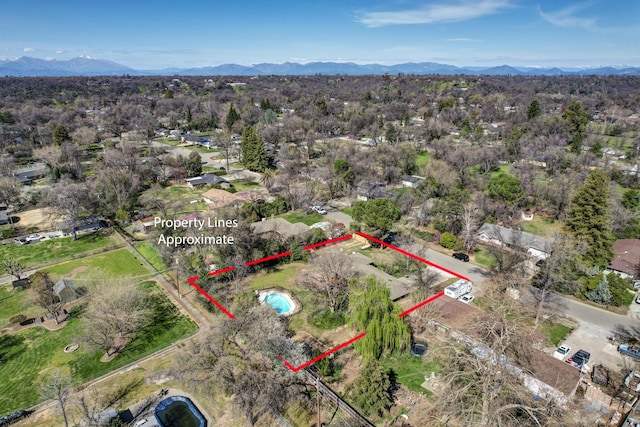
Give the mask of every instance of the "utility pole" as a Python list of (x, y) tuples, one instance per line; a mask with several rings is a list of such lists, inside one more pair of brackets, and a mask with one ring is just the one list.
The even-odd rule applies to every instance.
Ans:
[(178, 293), (179, 299), (182, 299), (182, 295), (180, 294), (179, 277), (179, 259), (177, 256), (175, 259), (176, 263), (175, 267), (176, 277), (176, 288)]

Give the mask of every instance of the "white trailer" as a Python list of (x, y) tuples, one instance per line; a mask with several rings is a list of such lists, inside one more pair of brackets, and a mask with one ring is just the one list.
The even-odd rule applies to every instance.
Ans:
[(466, 280), (461, 279), (446, 287), (443, 294), (452, 298), (457, 299), (466, 294), (471, 292), (472, 288), (472, 283)]

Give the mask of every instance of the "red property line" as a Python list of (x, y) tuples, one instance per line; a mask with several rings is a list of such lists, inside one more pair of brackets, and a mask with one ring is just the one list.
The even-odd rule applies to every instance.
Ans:
[(193, 277), (188, 279), (189, 284), (193, 286), (196, 289), (206, 298), (210, 301), (231, 319), (235, 319), (235, 317), (218, 302), (205, 291), (195, 283), (198, 278), (198, 276)]
[(352, 238), (352, 234), (348, 234), (348, 235), (343, 236), (329, 240), (315, 244), (306, 246), (302, 249), (304, 250), (308, 250), (327, 245), (339, 242), (340, 241), (347, 240)]
[[(324, 358), (337, 351), (349, 345), (362, 338), (366, 335), (366, 331), (359, 335), (318, 356), (315, 358), (297, 367), (293, 367), (288, 361), (284, 361), (285, 366), (287, 366), (291, 371), (296, 372), (309, 366)], [(283, 360), (281, 356), (278, 357)]]
[(234, 266), (231, 266), (226, 268), (217, 270), (209, 273), (209, 276), (214, 276), (220, 274), (221, 274), (232, 271), (234, 270)]
[(384, 242), (374, 237), (361, 232), (357, 232), (356, 234), (367, 239), (387, 247), (421, 262), (436, 268), (447, 273), (464, 280), (471, 281), (468, 278), (450, 270), (436, 264), (413, 254), (390, 244)]
[(246, 266), (249, 266), (257, 264), (275, 259), (286, 256), (290, 255), (293, 253), (291, 251), (287, 251), (282, 253), (270, 256), (260, 259), (247, 262), (246, 261)]
[(399, 314), (398, 317), (402, 318), (403, 317), (415, 310), (443, 296), (444, 295), (444, 291), (432, 296), (426, 300), (413, 307), (412, 307), (405, 311)]

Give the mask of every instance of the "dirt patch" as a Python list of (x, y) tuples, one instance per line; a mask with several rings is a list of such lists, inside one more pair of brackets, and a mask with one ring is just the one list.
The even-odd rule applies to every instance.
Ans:
[(81, 266), (74, 268), (71, 272), (64, 276), (67, 278), (71, 279), (75, 277), (78, 274), (88, 270), (88, 267), (86, 266)]
[(18, 217), (19, 221), (15, 224), (17, 227), (26, 229), (31, 227), (35, 227), (40, 231), (49, 230), (54, 228), (58, 221), (55, 217), (48, 215), (45, 209), (39, 208), (13, 214), (12, 216)]

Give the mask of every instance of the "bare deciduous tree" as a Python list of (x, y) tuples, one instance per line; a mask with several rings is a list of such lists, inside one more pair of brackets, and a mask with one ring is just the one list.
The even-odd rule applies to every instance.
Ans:
[(54, 284), (46, 273), (37, 272), (30, 277), (31, 283), (30, 289), (32, 293), (34, 302), (41, 307), (54, 316), (57, 325), (59, 322), (59, 312), (63, 305), (63, 303), (58, 295), (54, 292), (53, 288)]
[(345, 254), (340, 252), (328, 252), (320, 251), (312, 256), (311, 263), (314, 267), (314, 271), (303, 280), (303, 285), (308, 288), (322, 294), (326, 306), (333, 312), (338, 310), (343, 307), (347, 300), (349, 279), (355, 275), (355, 271), (352, 268), (351, 262)]
[(45, 379), (41, 387), (41, 393), (43, 398), (56, 400), (58, 404), (64, 420), (65, 427), (69, 426), (66, 408), (71, 392), (72, 384), (72, 377), (67, 373), (56, 369)]
[(0, 261), (0, 268), (4, 269), (8, 273), (14, 276), (17, 280), (21, 280), (24, 273), (25, 268), (20, 261), (10, 256), (6, 258), (1, 260)]
[(131, 340), (148, 324), (151, 311), (148, 307), (148, 302), (141, 290), (134, 288), (129, 288), (116, 284), (110, 284), (94, 294), (86, 309), (84, 316), (85, 320), (85, 338), (87, 342), (100, 348), (107, 356), (111, 356), (122, 351)]

